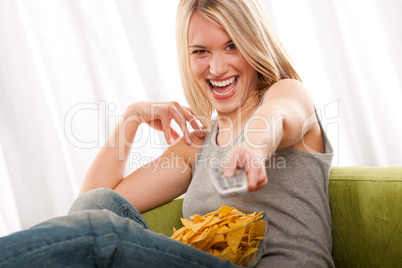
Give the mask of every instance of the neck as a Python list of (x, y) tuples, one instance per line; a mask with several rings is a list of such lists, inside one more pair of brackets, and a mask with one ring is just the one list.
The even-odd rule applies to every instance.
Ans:
[(230, 132), (236, 135), (239, 133), (253, 113), (258, 106), (261, 98), (258, 94), (254, 94), (246, 99), (246, 100), (241, 103), (239, 102), (237, 109), (229, 113), (222, 113), (218, 112), (218, 126), (220, 130), (225, 130)]

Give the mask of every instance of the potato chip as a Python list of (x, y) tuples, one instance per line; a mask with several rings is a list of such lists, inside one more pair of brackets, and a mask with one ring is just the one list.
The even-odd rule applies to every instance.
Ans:
[(245, 231), (245, 228), (238, 228), (234, 230), (229, 232), (226, 237), (227, 243), (228, 243), (228, 247), (234, 252), (232, 253), (237, 253), (239, 246)]
[(251, 257), (253, 253), (255, 253), (258, 249), (258, 247), (250, 247), (248, 248), (247, 248), (245, 252), (244, 252), (240, 258), (237, 263), (239, 265), (247, 265), (251, 262), (247, 259)]
[(254, 261), (261, 241), (264, 237), (266, 227), (265, 222), (262, 218), (264, 217), (263, 211), (259, 213), (255, 212), (251, 214), (245, 214), (234, 208), (226, 206), (223, 206), (216, 211), (207, 214), (203, 216), (197, 214), (190, 217), (191, 220), (181, 219), (183, 227), (178, 230), (175, 230), (171, 238), (190, 245), (221, 258), (230, 260), (232, 263), (240, 265), (249, 265)]

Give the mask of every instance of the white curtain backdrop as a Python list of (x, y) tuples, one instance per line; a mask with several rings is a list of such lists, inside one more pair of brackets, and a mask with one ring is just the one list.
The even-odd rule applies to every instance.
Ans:
[[(127, 105), (140, 100), (168, 101), (175, 100), (186, 105), (181, 89), (177, 65), (174, 31), (175, 12), (178, 0), (0, 0), (0, 236), (29, 227), (51, 217), (65, 215), (77, 194), (88, 167)], [(402, 1), (396, 0), (261, 0), (306, 85), (310, 90), (324, 125), (336, 151), (333, 166), (365, 165), (370, 166), (401, 166), (402, 104)], [(140, 131), (128, 163), (127, 173), (155, 158), (166, 147), (162, 137), (143, 126)]]

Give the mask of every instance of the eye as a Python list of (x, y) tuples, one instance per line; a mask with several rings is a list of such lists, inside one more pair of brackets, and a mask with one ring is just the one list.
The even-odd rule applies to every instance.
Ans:
[(234, 43), (229, 44), (226, 48), (228, 50), (236, 50), (237, 47), (236, 46)]
[(207, 53), (207, 51), (205, 50), (196, 50), (192, 51), (192, 54), (198, 55), (202, 55)]

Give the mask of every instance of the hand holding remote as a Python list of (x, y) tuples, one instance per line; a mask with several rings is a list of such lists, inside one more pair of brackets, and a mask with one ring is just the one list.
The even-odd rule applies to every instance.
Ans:
[(230, 177), (225, 177), (223, 174), (223, 169), (215, 169), (210, 169), (211, 180), (215, 188), (219, 195), (223, 198), (229, 197), (246, 194), (248, 187), (247, 182), (247, 178), (245, 170), (237, 167), (234, 176)]

